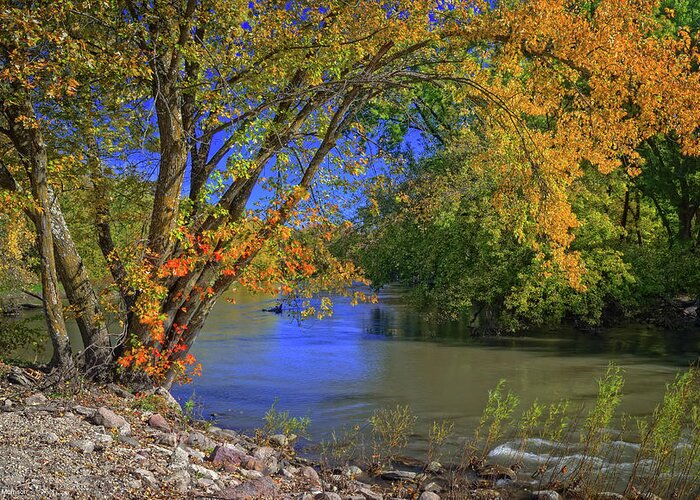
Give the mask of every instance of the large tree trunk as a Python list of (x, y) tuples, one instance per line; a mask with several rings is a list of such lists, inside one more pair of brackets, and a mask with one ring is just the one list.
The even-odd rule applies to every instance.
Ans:
[[(83, 354), (87, 375), (92, 378), (103, 378), (111, 365), (112, 355), (108, 330), (99, 306), (99, 300), (69, 231), (59, 204), (54, 192), (49, 185), (48, 190), (51, 207), (50, 212), (52, 235), (57, 271), (71, 305), (77, 312), (76, 321), (80, 330), (84, 348)], [(17, 191), (19, 187), (10, 173), (3, 166), (0, 178), (1, 187), (10, 191)], [(28, 211), (27, 214), (36, 226), (39, 222), (36, 211)]]
[(11, 137), (16, 148), (21, 155), (27, 170), (35, 205), (33, 219), (37, 234), (37, 244), (41, 262), (41, 278), (43, 294), (43, 303), (48, 330), (53, 347), (52, 367), (64, 377), (71, 377), (75, 375), (75, 368), (69, 338), (67, 333), (59, 291), (51, 223), (51, 205), (47, 175), (47, 167), (48, 161), (45, 144), (39, 127), (25, 124), (36, 119), (31, 103), (26, 97), (19, 104), (3, 106), (9, 124)]
[(178, 72), (173, 73), (155, 62), (153, 88), (160, 143), (160, 160), (149, 233), (149, 246), (156, 259), (162, 261), (162, 257), (167, 253), (171, 243), (171, 233), (174, 228), (177, 216), (187, 160), (188, 150), (182, 115), (182, 99), (177, 78)]
[(57, 198), (50, 190), (51, 204), (50, 212), (54, 248), (58, 272), (69, 302), (76, 312), (76, 319), (84, 346), (83, 354), (86, 367), (86, 374), (92, 378), (104, 378), (111, 365), (111, 348), (109, 334), (105, 319), (100, 309), (99, 299), (91, 282), (81, 257), (71, 236)]

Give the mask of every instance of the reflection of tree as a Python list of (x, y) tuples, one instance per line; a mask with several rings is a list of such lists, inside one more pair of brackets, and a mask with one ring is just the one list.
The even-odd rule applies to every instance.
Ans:
[(363, 331), (372, 335), (395, 336), (397, 333), (397, 329), (393, 327), (395, 320), (395, 315), (389, 308), (379, 307), (372, 307), (367, 320), (363, 322)]
[(397, 299), (395, 289), (386, 301), (381, 299), (381, 305), (372, 307), (363, 317), (363, 331), (368, 334), (416, 340), (429, 340), (438, 342), (480, 345), (493, 348), (538, 351), (558, 356), (572, 356), (610, 354), (620, 354), (644, 357), (672, 357), (670, 361), (684, 366), (700, 352), (700, 332), (690, 333), (668, 332), (652, 327), (636, 325), (608, 329), (594, 335), (579, 331), (569, 326), (562, 326), (555, 329), (533, 330), (521, 336), (474, 337), (468, 318), (457, 320), (446, 320), (424, 314), (413, 306), (404, 296), (404, 300)]

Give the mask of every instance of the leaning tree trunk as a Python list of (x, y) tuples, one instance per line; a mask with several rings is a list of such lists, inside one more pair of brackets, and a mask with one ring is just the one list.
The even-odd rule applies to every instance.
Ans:
[[(88, 377), (101, 379), (108, 374), (112, 362), (109, 334), (99, 306), (99, 300), (69, 231), (59, 205), (50, 186), (48, 190), (51, 203), (51, 227), (57, 271), (71, 306), (77, 311), (76, 322), (80, 330), (84, 348), (83, 356)], [(15, 192), (20, 188), (8, 170), (3, 167), (0, 173), (0, 188)], [(39, 223), (36, 211), (27, 210), (27, 215), (35, 225)]]
[(37, 246), (41, 261), (41, 278), (43, 297), (43, 303), (48, 330), (53, 347), (52, 367), (65, 377), (72, 377), (75, 373), (75, 368), (64, 318), (59, 289), (51, 226), (51, 214), (47, 173), (48, 160), (45, 145), (40, 129), (31, 124), (26, 125), (27, 120), (37, 120), (29, 99), (24, 99), (19, 104), (6, 105), (3, 110), (7, 118), (10, 134), (15, 147), (21, 155), (27, 171), (35, 204), (33, 218), (37, 234)]
[(80, 331), (84, 347), (83, 354), (85, 363), (86, 375), (90, 378), (105, 378), (111, 366), (111, 348), (109, 334), (104, 317), (100, 308), (99, 300), (80, 255), (70, 233), (57, 198), (49, 189), (51, 200), (50, 214), (53, 242), (58, 272), (69, 302), (76, 312), (76, 322)]

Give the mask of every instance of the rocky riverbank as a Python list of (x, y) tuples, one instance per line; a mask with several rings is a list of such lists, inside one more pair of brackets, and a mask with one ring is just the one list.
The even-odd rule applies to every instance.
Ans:
[(485, 467), (457, 489), (451, 473), (438, 464), (411, 470), (386, 470), (370, 475), (355, 465), (330, 470), (296, 455), (293, 440), (283, 434), (255, 438), (185, 418), (178, 404), (166, 391), (135, 395), (118, 385), (88, 386), (63, 394), (60, 387), (43, 387), (41, 373), (0, 364), (0, 472), (0, 497), (23, 498), (180, 498), (344, 500), (377, 500), (395, 498), (434, 500), (442, 498), (561, 498), (555, 491), (535, 492), (518, 482), (515, 470), (497, 466)]

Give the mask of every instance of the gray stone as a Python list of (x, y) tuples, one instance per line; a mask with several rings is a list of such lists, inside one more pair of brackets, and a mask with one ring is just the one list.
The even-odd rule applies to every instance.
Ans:
[(85, 416), (90, 416), (95, 413), (96, 409), (87, 407), (80, 405), (76, 405), (72, 407), (72, 411), (80, 415)]
[(368, 487), (363, 487), (359, 488), (358, 492), (366, 499), (369, 500), (382, 500), (384, 496), (380, 493), (376, 492), (372, 490), (367, 486)]
[(279, 447), (284, 447), (288, 445), (289, 444), (289, 440), (286, 435), (282, 434), (277, 434), (270, 436), (269, 440), (269, 442)]
[(44, 394), (42, 393), (35, 393), (26, 398), (26, 404), (30, 406), (34, 406), (41, 405), (47, 402), (48, 400)]
[(361, 475), (363, 473), (362, 469), (357, 466), (353, 465), (349, 465), (351, 466), (347, 466), (342, 469), (344, 475), (349, 477), (353, 477)]
[(443, 488), (437, 483), (431, 481), (423, 486), (422, 490), (437, 493), (441, 492)]
[(393, 481), (412, 481), (417, 477), (415, 472), (395, 470), (396, 471), (388, 471), (382, 472), (381, 477), (386, 480)]
[(3, 402), (2, 407), (0, 407), (0, 411), (1, 410), (5, 412), (10, 412), (14, 410), (14, 403), (9, 399), (5, 399)]
[(442, 466), (439, 462), (435, 461), (432, 461), (426, 466), (425, 471), (434, 474), (438, 474), (442, 471)]
[(423, 491), (420, 496), (418, 500), (440, 500), (440, 496), (436, 493), (428, 491)]
[(126, 399), (130, 399), (134, 397), (132, 393), (126, 389), (114, 383), (107, 384), (108, 389), (118, 396)]
[(228, 439), (235, 440), (239, 438), (239, 434), (232, 430), (226, 429), (222, 429), (216, 426), (212, 426), (207, 430), (208, 434), (221, 439)]
[(274, 455), (264, 462), (264, 463), (267, 468), (268, 469), (270, 474), (276, 474), (280, 469), (281, 468), (277, 459)]
[(176, 447), (178, 443), (177, 434), (173, 433), (161, 433), (155, 436), (155, 443), (164, 446), (172, 448)]
[(113, 441), (113, 440), (112, 436), (105, 434), (101, 434), (99, 433), (94, 436), (94, 440), (97, 446), (101, 447), (99, 448), (103, 448), (106, 446), (110, 445)]
[(70, 446), (84, 453), (91, 453), (94, 451), (95, 445), (92, 441), (84, 439), (78, 439), (70, 442)]
[(316, 485), (320, 484), (320, 479), (318, 474), (316, 470), (312, 467), (308, 466), (301, 467), (301, 472), (302, 476), (306, 478)]
[(140, 447), (140, 445), (139, 441), (131, 436), (127, 435), (123, 435), (121, 434), (117, 436), (117, 438), (120, 443), (126, 444), (133, 447)]
[(181, 445), (181, 446), (190, 456), (191, 457), (196, 459), (200, 461), (204, 461), (206, 457), (204, 453), (198, 450), (196, 450), (187, 446), (185, 446)]
[(245, 477), (249, 479), (256, 479), (266, 476), (261, 471), (245, 469), (241, 469), (239, 472)]
[(154, 474), (150, 471), (145, 469), (135, 469), (134, 473), (146, 486), (154, 490), (158, 490), (159, 486)]
[(170, 392), (164, 388), (160, 387), (156, 389), (155, 393), (163, 398), (168, 406), (170, 408), (178, 413), (182, 413), (182, 409), (180, 405)]
[(560, 500), (562, 499), (561, 495), (557, 492), (553, 490), (542, 490), (533, 492), (533, 499), (540, 500)]
[(219, 475), (217, 472), (200, 465), (194, 464), (189, 465), (190, 472), (194, 475), (198, 477), (207, 478), (213, 482), (219, 479)]
[(220, 492), (220, 497), (229, 500), (246, 500), (264, 498), (277, 498), (278, 487), (268, 476), (247, 481), (239, 485), (230, 487), (225, 489)]
[(190, 432), (186, 440), (186, 443), (191, 446), (197, 448), (201, 450), (212, 450), (216, 446), (216, 442), (203, 434), (199, 432)]
[(319, 493), (314, 496), (314, 500), (342, 500), (339, 494), (338, 493), (330, 492), (321, 492), (323, 493)]
[(201, 488), (207, 489), (211, 489), (212, 487), (216, 485), (215, 481), (211, 479), (202, 477), (202, 478), (197, 479), (197, 486)]
[(185, 450), (177, 446), (173, 451), (169, 459), (168, 466), (172, 470), (179, 470), (186, 469), (189, 464), (189, 456)]
[(126, 420), (109, 409), (105, 407), (99, 407), (89, 418), (90, 423), (94, 425), (101, 425), (108, 429), (115, 429), (122, 435), (130, 434), (131, 430), (130, 426)]
[(45, 444), (51, 444), (55, 443), (59, 441), (59, 436), (52, 432), (45, 432), (47, 433), (42, 433), (39, 437), (40, 442), (44, 443)]
[(253, 454), (254, 457), (261, 460), (265, 460), (273, 456), (275, 452), (273, 448), (266, 446), (261, 446), (256, 449)]
[(179, 493), (184, 495), (188, 492), (191, 481), (191, 477), (189, 473), (185, 469), (177, 470), (167, 477), (166, 482), (168, 484)]
[(158, 430), (168, 433), (171, 431), (171, 427), (162, 415), (156, 413), (151, 416), (148, 421), (149, 426)]

